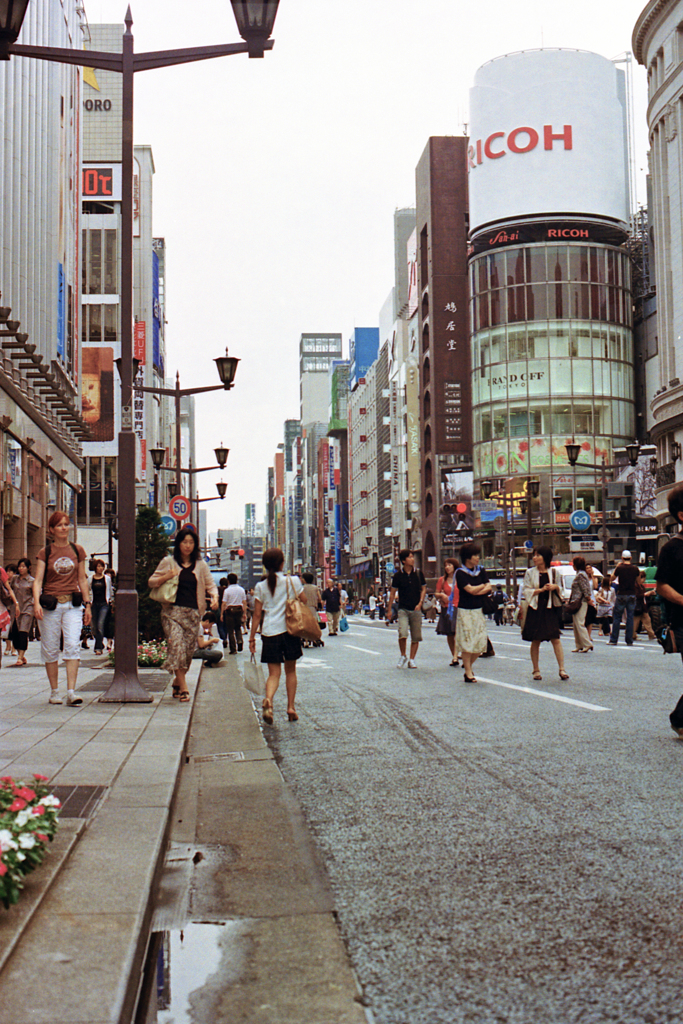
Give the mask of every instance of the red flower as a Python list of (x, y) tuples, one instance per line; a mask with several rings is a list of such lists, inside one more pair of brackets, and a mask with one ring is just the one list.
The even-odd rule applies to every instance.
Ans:
[(21, 811), (27, 806), (26, 801), (19, 797), (17, 797), (10, 806), (9, 809), (11, 811)]
[(19, 787), (14, 789), (14, 794), (19, 797), (29, 802), (36, 798), (36, 794), (33, 790), (28, 787)]
[(40, 816), (44, 814), (45, 812), (45, 807), (42, 805), (37, 805), (33, 810), (33, 815), (36, 816)]
[(49, 838), (48, 836), (41, 833), (35, 833), (37, 839), (42, 842), (44, 843), (48, 843), (49, 842)]
[(33, 777), (37, 780), (42, 781), (49, 781), (49, 777), (46, 776), (38, 773), (34, 773)]
[(520, 454), (524, 453), (529, 450), (529, 445), (527, 441), (521, 441), (518, 446), (518, 450)]
[(586, 441), (581, 445), (581, 449), (584, 451), (589, 451), (591, 446), (590, 442)]
[(6, 874), (8, 869), (6, 865), (0, 861), (0, 877), (5, 875)]
[(13, 785), (14, 781), (12, 777), (10, 776), (3, 776), (5, 777), (0, 777), (0, 781), (4, 784), (9, 784)]

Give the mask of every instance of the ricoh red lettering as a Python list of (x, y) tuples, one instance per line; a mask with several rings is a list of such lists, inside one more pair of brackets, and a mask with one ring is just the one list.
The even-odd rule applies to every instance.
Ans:
[(494, 152), (491, 148), (491, 143), (497, 139), (506, 137), (504, 132), (497, 132), (490, 135), (486, 140), (484, 144), (484, 152), (487, 157), (491, 159), (497, 159), (505, 156), (505, 151)]
[[(527, 127), (521, 127), (514, 129), (508, 136), (507, 143), (510, 151), (516, 153), (525, 153), (534, 149), (538, 143), (539, 139), (539, 135), (533, 128)], [(519, 135), (525, 134), (529, 137), (526, 145), (518, 145), (517, 139)]]
[(548, 229), (547, 238), (589, 238), (590, 236), (588, 229), (575, 229)]
[[(468, 168), (473, 169), (483, 162), (483, 157), (490, 159), (499, 159), (508, 153), (521, 154), (531, 152), (538, 146), (540, 139), (539, 133), (535, 128), (527, 126), (521, 126), (510, 131), (507, 136), (501, 131), (492, 133), (483, 141), (478, 139), (474, 145), (468, 148)], [(563, 143), (564, 150), (573, 150), (573, 136), (572, 125), (563, 125), (562, 131), (554, 132), (552, 125), (543, 125), (543, 146), (545, 151), (553, 151), (555, 143)], [(501, 143), (497, 140), (505, 140), (501, 147)]]
[(544, 132), (544, 146), (545, 150), (553, 150), (553, 140), (564, 140), (564, 150), (570, 150), (573, 148), (572, 129), (572, 125), (564, 125), (564, 130), (560, 133), (554, 134), (550, 125), (545, 125), (543, 130)]

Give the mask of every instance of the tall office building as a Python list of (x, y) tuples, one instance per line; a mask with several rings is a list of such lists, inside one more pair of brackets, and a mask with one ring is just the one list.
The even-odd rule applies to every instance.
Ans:
[[(14, 56), (0, 65), (0, 305), (4, 311), (3, 344), (0, 354), (0, 448), (3, 518), (0, 533), (0, 561), (27, 555), (33, 559), (44, 542), (47, 513), (59, 507), (73, 515), (83, 462), (81, 442), (85, 435), (80, 398), (82, 372), (80, 352), (79, 200), (82, 70), (74, 66)], [(87, 28), (83, 6), (75, 0), (35, 0), (29, 5), (18, 43), (82, 49)]]

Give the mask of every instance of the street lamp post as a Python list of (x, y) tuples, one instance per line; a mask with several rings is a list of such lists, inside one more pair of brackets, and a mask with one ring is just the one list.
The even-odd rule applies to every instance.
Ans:
[(135, 586), (135, 436), (133, 428), (133, 175), (134, 168), (133, 113), (134, 77), (137, 72), (246, 52), (251, 57), (262, 57), (275, 43), (270, 39), (280, 0), (230, 0), (240, 34), (245, 42), (135, 54), (130, 6), (126, 13), (122, 52), (111, 52), (16, 44), (29, 0), (0, 0), (0, 61), (18, 56), (108, 70), (122, 75), (122, 127), (121, 272), (121, 431), (118, 437), (119, 587), (117, 591), (115, 670), (112, 684), (100, 700), (107, 702), (152, 702), (152, 697), (139, 683), (137, 668), (138, 600)]
[[(602, 542), (602, 575), (606, 578), (608, 566), (608, 539), (606, 523), (606, 508), (607, 470), (613, 471), (619, 467), (615, 465), (607, 465), (605, 453), (603, 453), (600, 464), (580, 464), (579, 468), (597, 470), (601, 471), (601, 485), (602, 525), (599, 537)], [(576, 468), (582, 446), (574, 441), (565, 445), (568, 462), (572, 468)], [(640, 444), (635, 441), (625, 447), (629, 463), (633, 468), (637, 464), (641, 449)]]

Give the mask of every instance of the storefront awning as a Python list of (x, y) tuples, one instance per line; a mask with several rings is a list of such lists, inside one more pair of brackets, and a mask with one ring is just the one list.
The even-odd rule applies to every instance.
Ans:
[(350, 571), (352, 576), (364, 576), (368, 574), (371, 570), (371, 563), (369, 560), (357, 564), (351, 567)]

